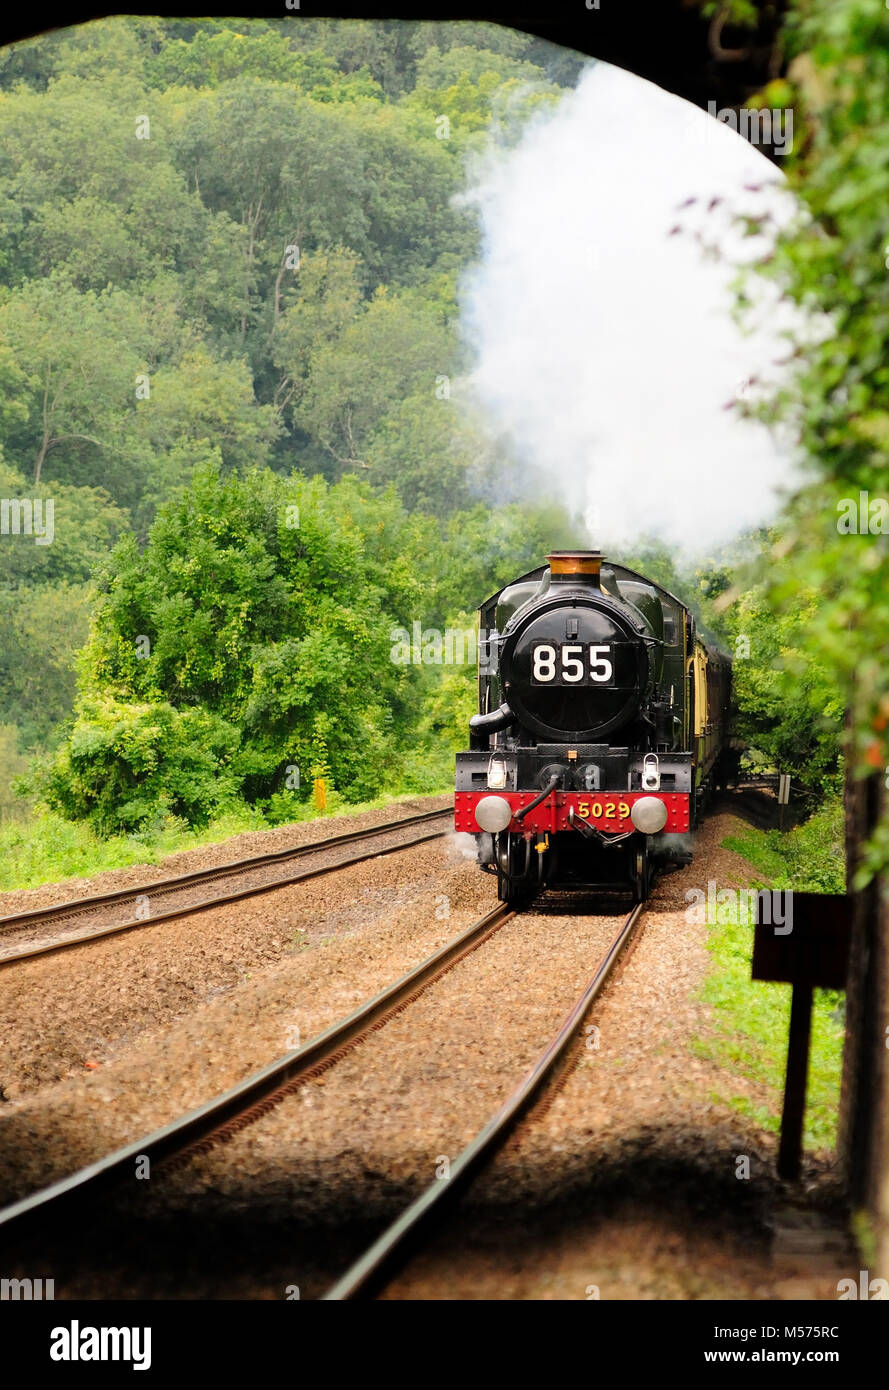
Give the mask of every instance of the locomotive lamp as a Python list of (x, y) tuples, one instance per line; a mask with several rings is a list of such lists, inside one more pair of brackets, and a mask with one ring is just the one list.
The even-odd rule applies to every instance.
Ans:
[(487, 786), (489, 790), (502, 790), (506, 789), (508, 776), (506, 763), (502, 756), (494, 754), (489, 761), (487, 772)]
[(637, 830), (645, 834), (655, 834), (663, 829), (668, 817), (667, 804), (656, 796), (644, 796), (633, 803), (630, 814), (633, 823)]
[(497, 833), (506, 829), (512, 818), (512, 809), (508, 801), (502, 797), (491, 795), (482, 798), (475, 807), (475, 819), (482, 830), (491, 833)]
[(657, 754), (647, 753), (644, 757), (641, 778), (642, 789), (646, 791), (660, 791), (660, 779), (659, 760)]

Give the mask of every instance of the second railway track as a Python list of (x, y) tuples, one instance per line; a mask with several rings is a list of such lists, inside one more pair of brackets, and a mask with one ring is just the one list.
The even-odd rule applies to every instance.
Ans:
[[(53, 953), (116, 934), (158, 924), (318, 876), (444, 836), (451, 829), (452, 811), (447, 807), (286, 849), (132, 887), (81, 898), (0, 918), (0, 968), (41, 955)], [(294, 871), (289, 866), (314, 856), (322, 858), (336, 856), (327, 862)], [(208, 897), (200, 893), (210, 884), (220, 885), (228, 881), (233, 885)], [(337, 852), (345, 847), (370, 843), (374, 847), (344, 856)], [(164, 903), (162, 911), (156, 911), (157, 899)], [(377, 843), (391, 836), (394, 843)]]

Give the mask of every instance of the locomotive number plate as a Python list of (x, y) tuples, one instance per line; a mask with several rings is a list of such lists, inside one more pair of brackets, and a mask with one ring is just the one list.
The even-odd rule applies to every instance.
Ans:
[(580, 818), (598, 821), (623, 821), (630, 818), (630, 806), (626, 801), (605, 797), (588, 800), (580, 800), (577, 804), (577, 813)]
[(531, 650), (531, 685), (604, 685), (613, 678), (613, 665), (611, 647), (604, 645), (575, 643), (571, 644), (535, 644)]

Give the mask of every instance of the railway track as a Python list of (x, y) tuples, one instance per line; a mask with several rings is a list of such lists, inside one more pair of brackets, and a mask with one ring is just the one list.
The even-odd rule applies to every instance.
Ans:
[(370, 1297), (382, 1291), (439, 1221), (458, 1202), (471, 1181), (492, 1161), (499, 1149), (544, 1088), (553, 1079), (576, 1038), (589, 1009), (610, 976), (634, 932), (646, 904), (640, 903), (629, 913), (583, 991), (534, 1065), (488, 1122), (452, 1162), (448, 1180), (435, 1179), (373, 1243), (323, 1297), (325, 1301), (342, 1301)]
[[(219, 866), (111, 892), (81, 898), (0, 918), (0, 967), (78, 946), (107, 936), (159, 924), (289, 885), (444, 836), (451, 829), (452, 811), (431, 811), (272, 853), (235, 860)], [(311, 857), (335, 855), (332, 860), (294, 872), (289, 866)], [(198, 896), (206, 886), (229, 880), (236, 886), (209, 896)], [(373, 842), (373, 847), (345, 857), (337, 853), (345, 847)], [(376, 842), (391, 835), (395, 843), (380, 845)], [(155, 904), (166, 899), (166, 906), (158, 912)], [(47, 937), (48, 929), (63, 932)], [(416, 831), (405, 839), (405, 830)]]
[(403, 1009), (515, 915), (509, 906), (501, 903), (406, 974), (348, 1016), (296, 1050), (289, 1052), (212, 1100), (149, 1135), (0, 1210), (0, 1232), (58, 1220), (106, 1189), (133, 1177), (135, 1159), (148, 1159), (151, 1165), (189, 1158), (194, 1153), (206, 1152), (260, 1118), (298, 1088), (336, 1064), (349, 1051)]
[[(403, 1010), (519, 913), (507, 904), (499, 904), (386, 989), (297, 1050), (283, 1056), (229, 1090), (160, 1129), (121, 1148), (94, 1163), (0, 1210), (0, 1240), (54, 1229), (86, 1215), (100, 1194), (133, 1180), (136, 1164), (148, 1159), (153, 1176), (156, 1165), (177, 1166), (224, 1143), (333, 1066)], [(557, 1070), (571, 1047), (592, 1004), (612, 972), (634, 932), (645, 906), (640, 903), (626, 916), (583, 991), (530, 1071), (470, 1144), (453, 1160), (449, 1182), (435, 1180), (399, 1217), (323, 1297), (335, 1301), (371, 1296), (380, 1290), (494, 1154)]]

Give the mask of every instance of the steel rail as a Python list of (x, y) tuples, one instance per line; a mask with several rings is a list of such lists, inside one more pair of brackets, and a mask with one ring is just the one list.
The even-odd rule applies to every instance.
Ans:
[(0, 931), (10, 930), (45, 919), (50, 920), (56, 917), (78, 915), (86, 911), (128, 898), (173, 891), (203, 879), (211, 881), (228, 873), (245, 872), (272, 863), (383, 834), (401, 827), (423, 823), (452, 812), (448, 807), (354, 831), (281, 850), (241, 859), (140, 885), (67, 900), (63, 902), (0, 917)]
[[(269, 882), (220, 894), (159, 913), (109, 924), (86, 931), (25, 947), (19, 951), (0, 955), (0, 968), (42, 955), (52, 954), (109, 936), (174, 920), (228, 904), (337, 871), (341, 869), (443, 837), (449, 831), (445, 828), (414, 836), (397, 844), (380, 848), (376, 847), (333, 863), (303, 870)], [(336, 843), (330, 840), (309, 846), (302, 846), (288, 853), (300, 858), (334, 848)], [(337, 842), (371, 838), (382, 832), (382, 828), (374, 828), (373, 832), (337, 837)], [(403, 825), (417, 824), (413, 819), (387, 825), (386, 830), (393, 832)], [(452, 811), (447, 809), (430, 814), (436, 818), (451, 817)], [(241, 872), (247, 872), (252, 865), (248, 860), (248, 867)], [(417, 820), (425, 820), (432, 817), (425, 816)]]
[(565, 1018), (558, 1032), (533, 1067), (492, 1118), (451, 1164), (449, 1179), (436, 1179), (422, 1192), (323, 1296), (323, 1301), (342, 1301), (375, 1295), (404, 1264), (424, 1232), (460, 1197), (471, 1180), (493, 1157), (569, 1049), (586, 1014), (605, 983), (634, 931), (646, 903), (639, 903), (629, 914), (580, 998)]
[(405, 1007), (516, 914), (507, 904), (500, 904), (344, 1019), (295, 1050), (267, 1065), (230, 1089), (147, 1136), (126, 1145), (82, 1169), (0, 1210), (0, 1232), (51, 1219), (133, 1174), (136, 1159), (148, 1158), (152, 1165), (175, 1156), (188, 1158), (190, 1151), (206, 1151), (265, 1114), (305, 1081), (334, 1065), (340, 1058)]

